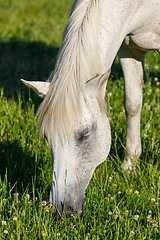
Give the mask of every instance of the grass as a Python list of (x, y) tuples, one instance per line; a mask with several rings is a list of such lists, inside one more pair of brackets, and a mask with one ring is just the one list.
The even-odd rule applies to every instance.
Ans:
[(61, 41), (61, 35), (67, 19), (73, 1), (52, 1), (40, 0), (30, 1), (0, 0), (0, 86), (1, 91), (0, 100), (0, 121), (1, 125), (0, 136), (0, 239), (103, 239), (160, 239), (159, 227), (160, 223), (159, 203), (160, 199), (160, 169), (159, 164), (160, 148), (159, 143), (160, 121), (160, 111), (159, 107), (160, 95), (159, 91), (160, 65), (159, 56), (153, 53), (146, 56), (146, 65), (143, 104), (141, 119), (141, 134), (143, 151), (139, 161), (137, 174), (129, 175), (121, 170), (121, 164), (124, 158), (125, 130), (125, 114), (123, 104), (123, 77), (117, 58), (114, 63), (111, 76), (107, 88), (106, 100), (108, 104), (112, 134), (112, 145), (110, 154), (106, 161), (97, 168), (86, 191), (86, 209), (83, 217), (72, 216), (68, 218), (63, 214), (60, 218), (55, 218), (46, 203), (50, 191), (52, 169), (49, 149), (46, 141), (37, 130), (35, 118), (35, 113), (41, 101), (33, 92), (29, 92), (20, 82), (20, 78), (44, 80), (53, 69), (57, 52)]

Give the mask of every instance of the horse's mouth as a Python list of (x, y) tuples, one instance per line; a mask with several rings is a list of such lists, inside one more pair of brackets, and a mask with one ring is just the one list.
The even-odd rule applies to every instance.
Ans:
[(63, 214), (64, 215), (69, 218), (70, 217), (78, 217), (83, 215), (85, 208), (85, 198), (82, 204), (82, 208), (78, 210), (73, 210), (75, 209), (71, 206), (64, 207), (64, 204), (62, 204), (62, 208), (61, 211), (55, 206), (51, 203), (48, 203), (44, 208), (44, 210), (50, 209), (51, 212), (54, 217), (62, 218)]

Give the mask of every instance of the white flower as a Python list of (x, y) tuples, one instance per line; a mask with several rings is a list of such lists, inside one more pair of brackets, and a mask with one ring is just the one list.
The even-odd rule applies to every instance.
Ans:
[(136, 189), (135, 194), (139, 194), (139, 190), (138, 192)]
[(132, 236), (135, 235), (134, 231), (131, 231), (130, 233)]
[(12, 218), (14, 219), (12, 220), (17, 221), (17, 217), (16, 216)]
[(27, 199), (30, 199), (30, 195), (28, 193), (27, 195)]
[(147, 93), (149, 96), (152, 92), (152, 89), (148, 89)]
[(7, 225), (7, 222), (6, 221), (2, 221), (2, 225)]
[(160, 67), (156, 65), (155, 68), (155, 70), (158, 70), (159, 68)]
[(109, 177), (109, 182), (113, 181), (112, 180), (112, 177)]
[(39, 199), (37, 197), (34, 198), (35, 202)]
[(147, 129), (151, 128), (150, 127), (150, 123), (147, 123), (146, 126)]
[(114, 94), (111, 92), (110, 91), (107, 95), (109, 96), (107, 97), (110, 97)]
[(155, 199), (153, 198), (150, 200), (153, 202), (155, 202)]
[(150, 213), (146, 218), (147, 218), (147, 221), (150, 221), (151, 217), (152, 217)]
[(57, 232), (57, 236), (60, 236), (62, 234), (58, 233)]
[(46, 206), (47, 205), (47, 201), (42, 201), (42, 206)]
[(14, 193), (13, 195), (16, 197), (20, 196), (19, 195), (19, 193)]
[(119, 196), (121, 193), (121, 191), (118, 191)]
[(3, 233), (8, 234), (8, 231), (6, 230), (3, 231), (5, 232)]
[(134, 220), (138, 221), (139, 217), (139, 215), (134, 215)]

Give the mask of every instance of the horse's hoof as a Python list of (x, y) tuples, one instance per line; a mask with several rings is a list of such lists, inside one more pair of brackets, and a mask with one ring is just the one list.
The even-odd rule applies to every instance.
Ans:
[(136, 166), (132, 163), (130, 159), (125, 159), (125, 160), (122, 165), (122, 169), (130, 174), (130, 173), (134, 173), (137, 172)]

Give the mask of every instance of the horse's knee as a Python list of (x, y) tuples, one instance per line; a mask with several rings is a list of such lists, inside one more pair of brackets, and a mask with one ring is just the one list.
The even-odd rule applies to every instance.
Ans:
[(135, 116), (141, 111), (141, 107), (142, 107), (141, 101), (137, 101), (139, 102), (135, 101), (131, 100), (132, 101), (126, 101), (125, 99), (124, 108), (125, 106), (126, 115), (129, 116)]

